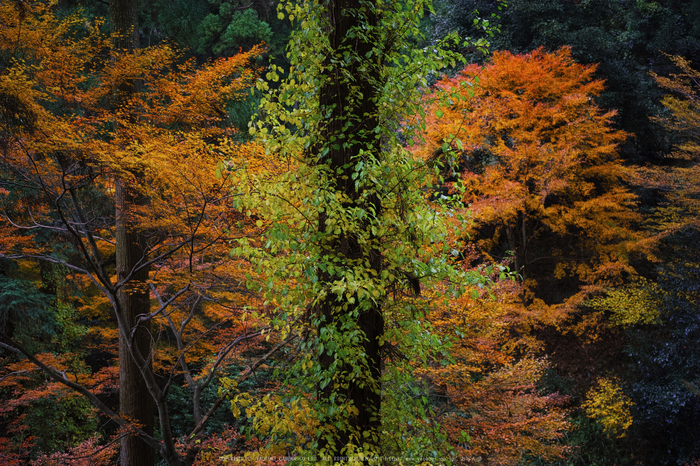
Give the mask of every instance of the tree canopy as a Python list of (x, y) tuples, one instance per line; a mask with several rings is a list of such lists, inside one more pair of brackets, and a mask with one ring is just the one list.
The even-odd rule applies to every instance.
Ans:
[(189, 0), (13, 1), (0, 3), (0, 427), (0, 463), (10, 465), (337, 465), (696, 464), (700, 456), (696, 425), (700, 415), (698, 300), (698, 95), (696, 2), (514, 1), (510, 3), (466, 0), (193, 1)]

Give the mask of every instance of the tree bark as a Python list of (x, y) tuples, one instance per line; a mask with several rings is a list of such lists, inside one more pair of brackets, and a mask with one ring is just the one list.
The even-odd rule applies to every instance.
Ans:
[[(119, 397), (121, 414), (138, 424), (149, 435), (153, 435), (154, 427), (155, 402), (140, 371), (145, 370), (150, 371), (151, 339), (149, 320), (139, 320), (139, 316), (148, 316), (150, 311), (150, 298), (148, 286), (148, 268), (138, 266), (146, 257), (145, 243), (142, 236), (133, 227), (128, 218), (129, 206), (139, 203), (129, 193), (123, 182), (119, 180), (116, 184), (116, 229), (116, 248), (117, 278), (119, 282), (126, 280), (125, 285), (118, 291), (119, 317), (132, 334), (119, 331)], [(155, 462), (155, 450), (136, 435), (127, 435), (121, 441), (120, 466), (152, 466)], [(132, 352), (138, 352), (147, 362), (146, 367), (141, 368), (133, 356)]]
[[(147, 386), (141, 371), (151, 371), (151, 340), (149, 319), (139, 320), (139, 316), (148, 316), (150, 312), (150, 295), (147, 282), (149, 270), (141, 264), (147, 260), (146, 241), (129, 219), (129, 212), (132, 206), (143, 205), (147, 200), (133, 192), (123, 180), (116, 180), (116, 259), (118, 283), (124, 282), (117, 295), (118, 306), (117, 317), (121, 322), (119, 336), (119, 397), (121, 414), (137, 424), (148, 436), (154, 433), (155, 402)], [(109, 0), (109, 10), (114, 34), (113, 43), (117, 53), (128, 53), (138, 48), (138, 0)], [(155, 462), (155, 450), (136, 435), (127, 435), (121, 440), (120, 466), (153, 466)], [(136, 83), (130, 82), (115, 89), (117, 106), (135, 90)], [(140, 367), (134, 357), (134, 352), (147, 362), (145, 367)]]
[[(376, 129), (379, 125), (377, 105), (379, 72), (376, 63), (372, 65), (365, 55), (375, 47), (370, 36), (351, 33), (364, 27), (371, 31), (378, 26), (378, 16), (373, 4), (359, 0), (328, 0), (327, 13), (330, 25), (329, 36), (331, 51), (326, 60), (327, 66), (319, 97), (321, 108), (332, 110), (324, 128), (321, 144), (329, 149), (325, 156), (318, 158), (318, 162), (328, 166), (336, 189), (347, 200), (341, 208), (360, 208), (372, 218), (381, 215), (382, 204), (376, 193), (367, 192), (371, 187), (358, 190), (352, 174), (357, 171), (357, 164), (364, 159), (363, 152), (380, 157), (381, 145)], [(319, 307), (322, 319), (318, 334), (324, 334), (324, 329), (340, 335), (344, 330), (343, 323), (352, 315), (364, 337), (360, 343), (359, 353), (364, 355), (366, 364), (360, 377), (351, 377), (352, 362), (341, 362), (329, 384), (319, 391), (320, 398), (330, 404), (339, 399), (349, 400), (358, 411), (347, 419), (347, 428), (335, 433), (333, 442), (326, 443), (327, 455), (338, 459), (347, 455), (342, 451), (352, 440), (350, 435), (368, 432), (375, 435), (355, 441), (368, 443), (372, 448), (378, 449), (381, 401), (380, 385), (381, 369), (380, 339), (384, 332), (384, 320), (379, 304), (361, 306), (359, 296), (329, 294)], [(378, 277), (382, 267), (382, 255), (380, 251), (358, 241), (356, 234), (346, 231), (341, 225), (342, 233), (332, 236), (324, 245), (327, 256), (338, 258), (340, 263), (350, 266), (355, 264), (375, 270)], [(326, 350), (321, 352), (319, 361), (323, 370), (330, 370), (339, 353)], [(322, 281), (328, 284), (343, 277), (320, 271), (319, 275)], [(325, 212), (319, 215), (318, 224), (319, 231), (325, 232), (329, 214)], [(344, 51), (350, 51), (355, 57), (341, 66)], [(371, 225), (369, 220), (359, 227), (368, 231)]]

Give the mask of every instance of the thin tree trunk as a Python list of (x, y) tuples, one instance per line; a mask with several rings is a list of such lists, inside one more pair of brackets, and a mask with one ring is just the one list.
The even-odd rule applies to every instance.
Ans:
[[(154, 428), (155, 403), (147, 387), (139, 366), (130, 352), (136, 351), (150, 362), (145, 369), (150, 371), (151, 338), (149, 320), (139, 322), (139, 316), (149, 315), (150, 309), (150, 298), (147, 284), (148, 276), (148, 268), (135, 269), (146, 258), (143, 238), (133, 228), (128, 219), (128, 209), (134, 202), (123, 182), (118, 180), (116, 188), (117, 222), (116, 241), (117, 280), (123, 281), (131, 274), (129, 281), (118, 293), (120, 318), (124, 320), (127, 329), (131, 329), (131, 336), (119, 331), (119, 390), (120, 410), (123, 415), (139, 424), (144, 432), (152, 436)], [(152, 447), (135, 435), (128, 435), (121, 441), (120, 466), (152, 466), (155, 462), (155, 452)]]
[(522, 274), (522, 266), (521, 249), (518, 247), (517, 240), (518, 233), (517, 228), (517, 224), (518, 220), (516, 217), (516, 226), (506, 226), (505, 230), (509, 245), (513, 253), (514, 265), (514, 271)]
[[(147, 316), (150, 312), (150, 295), (148, 285), (148, 268), (139, 266), (146, 260), (145, 240), (129, 219), (129, 211), (131, 207), (144, 204), (147, 200), (133, 193), (123, 180), (116, 180), (116, 247), (117, 281), (128, 280), (118, 293), (118, 317), (125, 325), (119, 327), (129, 329), (132, 334), (119, 333), (119, 393), (121, 414), (138, 424), (149, 435), (153, 435), (154, 428), (155, 401), (147, 388), (141, 370), (150, 371), (151, 347), (150, 322), (145, 320), (139, 322), (139, 316)], [(109, 0), (110, 17), (115, 35), (113, 39), (117, 53), (130, 52), (138, 47), (138, 0)], [(153, 466), (155, 462), (155, 450), (136, 435), (127, 435), (121, 441), (120, 466)], [(127, 83), (115, 90), (117, 106), (135, 89), (135, 83)], [(147, 367), (139, 367), (133, 356), (135, 351), (148, 361)]]

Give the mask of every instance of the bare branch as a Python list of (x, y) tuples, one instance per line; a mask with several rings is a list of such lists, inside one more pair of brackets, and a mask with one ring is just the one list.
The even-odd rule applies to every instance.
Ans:
[(74, 391), (79, 393), (84, 396), (99, 410), (122, 427), (134, 432), (155, 449), (159, 451), (162, 447), (161, 443), (151, 436), (122, 417), (107, 406), (96, 396), (85, 387), (75, 382), (69, 380), (65, 373), (43, 363), (3, 332), (0, 330), (0, 337), (4, 340), (0, 343), (0, 347), (26, 358), (33, 364), (39, 368), (46, 374), (53, 379)]
[[(299, 336), (295, 335), (290, 335), (253, 364), (247, 367), (245, 372), (238, 378), (237, 382), (239, 385), (253, 374), (255, 370), (279, 350), (295, 340)], [(200, 432), (225, 399), (225, 396), (218, 398), (189, 435), (187, 439), (191, 442)]]

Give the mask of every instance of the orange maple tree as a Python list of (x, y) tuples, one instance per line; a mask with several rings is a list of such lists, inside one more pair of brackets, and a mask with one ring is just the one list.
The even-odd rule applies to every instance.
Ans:
[(686, 225), (697, 225), (700, 208), (699, 196), (700, 184), (700, 166), (697, 162), (700, 154), (700, 72), (694, 69), (691, 62), (680, 56), (669, 56), (679, 71), (666, 77), (651, 73), (658, 85), (669, 92), (662, 101), (666, 111), (654, 120), (667, 130), (673, 132), (679, 140), (673, 151), (665, 156), (667, 163), (661, 166), (651, 166), (637, 167), (635, 182), (640, 188), (654, 190), (658, 201), (654, 208), (654, 212), (649, 222), (655, 234), (649, 241), (653, 243), (678, 231)]
[(621, 185), (629, 174), (617, 158), (617, 149), (627, 135), (613, 128), (614, 112), (602, 112), (593, 101), (603, 89), (603, 82), (592, 78), (595, 67), (575, 64), (567, 47), (550, 54), (541, 49), (518, 56), (508, 52), (496, 52), (485, 66), (470, 65), (455, 77), (441, 80), (431, 103), (423, 144), (415, 151), (426, 160), (437, 160), (444, 164), (443, 177), (459, 182), (462, 201), (469, 206), (475, 221), (474, 232), (481, 250), (490, 258), (499, 260), (511, 252), (515, 270), (527, 277), (535, 277), (536, 261), (549, 263), (548, 271), (561, 278), (566, 275), (575, 276), (587, 283), (618, 279), (628, 269), (620, 258), (624, 253), (623, 242), (633, 237), (629, 227), (638, 218), (633, 209), (636, 198)]
[[(199, 67), (166, 44), (128, 52), (117, 51), (99, 21), (88, 22), (78, 14), (58, 20), (49, 4), (3, 3), (0, 7), (0, 55), (7, 66), (0, 74), (0, 97), (6, 105), (0, 116), (1, 210), (0, 227), (5, 239), (0, 246), (0, 257), (24, 263), (29, 271), (43, 263), (56, 264), (81, 289), (82, 297), (61, 297), (81, 318), (101, 321), (86, 332), (81, 344), (97, 343), (112, 352), (119, 333), (129, 341), (139, 323), (149, 323), (155, 350), (145, 355), (129, 345), (129, 350), (145, 380), (146, 395), (154, 398), (162, 439), (156, 439), (108, 406), (98, 395), (106, 380), (83, 366), (79, 374), (74, 367), (36, 355), (3, 332), (1, 346), (42, 369), (53, 380), (47, 388), (65, 387), (86, 396), (102, 413), (111, 417), (126, 433), (140, 436), (171, 464), (191, 464), (199, 449), (200, 433), (224, 398), (207, 407), (201, 404), (201, 392), (215, 380), (219, 369), (233, 360), (238, 347), (260, 335), (259, 323), (241, 320), (246, 308), (260, 305), (245, 287), (249, 266), (245, 261), (229, 257), (230, 241), (240, 237), (256, 237), (259, 226), (247, 215), (231, 210), (236, 174), (228, 160), (261, 157), (254, 143), (233, 143), (234, 132), (226, 123), (226, 102), (243, 97), (256, 76), (251, 63), (262, 51), (261, 47)], [(144, 253), (122, 279), (117, 278), (114, 262), (115, 241), (115, 179), (128, 184), (131, 194), (147, 200), (121, 212), (145, 240)], [(167, 396), (170, 386), (182, 380), (192, 393), (193, 429), (184, 446), (176, 447), (171, 430)], [(133, 328), (126, 323), (116, 294), (132, 286), (130, 278), (141, 270), (150, 270), (147, 286), (153, 305)], [(3, 383), (20, 389), (16, 371), (6, 360)], [(123, 84), (138, 81), (137, 89), (126, 96), (117, 96)]]
[(413, 151), (430, 165), (436, 165), (435, 198), (450, 193), (457, 202), (455, 209), (469, 209), (474, 222), (469, 229), (474, 250), (462, 249), (459, 256), (468, 264), (499, 264), (505, 272), (509, 266), (524, 281), (497, 282), (490, 298), (478, 290), (436, 310), (431, 321), (454, 339), (452, 364), (435, 368), (427, 375), (447, 401), (440, 415), (451, 439), (463, 456), (473, 462), (477, 457), (494, 464), (514, 464), (530, 456), (554, 459), (570, 452), (562, 440), (569, 426), (565, 415), (571, 400), (556, 393), (542, 394), (538, 388), (543, 372), (551, 366), (540, 356), (547, 347), (549, 334), (586, 334), (593, 342), (607, 327), (605, 313), (591, 310), (588, 299), (627, 282), (636, 275), (627, 258), (640, 237), (633, 230), (640, 217), (635, 210), (636, 198), (624, 185), (634, 174), (619, 161), (616, 151), (628, 135), (614, 128), (614, 112), (603, 112), (594, 102), (603, 89), (603, 82), (592, 78), (596, 67), (575, 64), (567, 47), (550, 54), (542, 49), (520, 55), (497, 51), (484, 66), (470, 65), (453, 78), (443, 78), (429, 97), (424, 142)]
[(447, 440), (456, 454), (456, 464), (486, 464), (503, 465), (525, 463), (530, 459), (553, 461), (566, 457), (572, 451), (563, 439), (571, 427), (567, 418), (570, 401), (567, 396), (543, 392), (540, 381), (549, 366), (548, 360), (540, 356), (543, 344), (527, 331), (527, 312), (520, 299), (522, 284), (509, 278), (498, 279), (507, 266), (501, 264), (491, 268), (496, 274), (488, 288), (474, 287), (458, 298), (446, 301), (440, 289), (428, 290), (428, 298), (438, 304), (428, 317), (435, 331), (449, 350), (449, 358), (436, 363), (422, 374), (432, 385), (436, 401), (434, 414), (436, 422), (444, 428)]

